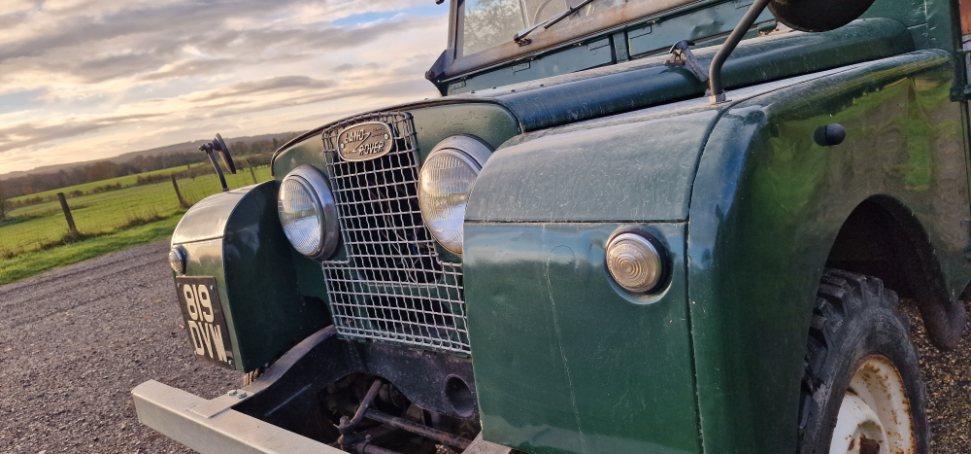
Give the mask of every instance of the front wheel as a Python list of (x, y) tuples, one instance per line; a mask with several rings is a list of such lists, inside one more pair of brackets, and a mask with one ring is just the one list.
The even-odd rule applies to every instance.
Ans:
[(894, 292), (886, 289), (879, 279), (838, 270), (827, 270), (820, 285), (808, 339), (800, 418), (800, 454), (926, 454), (930, 452), (930, 433), (926, 415), (926, 390), (921, 379), (917, 352), (908, 337), (908, 323), (905, 317), (897, 312), (898, 298)]

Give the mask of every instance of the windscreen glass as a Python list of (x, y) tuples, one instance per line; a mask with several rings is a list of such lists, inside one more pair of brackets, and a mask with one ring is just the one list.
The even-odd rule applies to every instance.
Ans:
[[(581, 4), (583, 0), (464, 0), (464, 26), (462, 32), (463, 43), (462, 50), (463, 55), (469, 55), (512, 41), (517, 32), (561, 13), (571, 7)], [(610, 8), (622, 5), (628, 0), (595, 0), (573, 14), (552, 26), (551, 29), (570, 27), (571, 21), (595, 15)], [(532, 33), (543, 33), (542, 27)]]

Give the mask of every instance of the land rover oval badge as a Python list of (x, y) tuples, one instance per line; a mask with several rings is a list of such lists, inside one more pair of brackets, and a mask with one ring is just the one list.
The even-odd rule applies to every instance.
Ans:
[(389, 124), (381, 122), (367, 122), (352, 126), (344, 130), (338, 135), (337, 146), (341, 158), (346, 161), (365, 161), (380, 157), (390, 152), (394, 146), (393, 134)]

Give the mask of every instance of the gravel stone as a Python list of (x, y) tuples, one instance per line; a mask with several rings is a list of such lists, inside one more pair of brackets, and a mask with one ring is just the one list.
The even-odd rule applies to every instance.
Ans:
[(928, 409), (928, 417), (932, 432), (932, 446), (934, 454), (964, 454), (971, 453), (971, 339), (968, 335), (971, 331), (971, 319), (965, 329), (965, 334), (957, 348), (949, 352), (943, 352), (935, 348), (930, 342), (915, 303), (907, 300), (902, 300), (902, 310), (911, 320), (911, 338), (917, 347), (921, 358), (920, 362), (930, 401)]
[(155, 243), (118, 252), (60, 269), (24, 281), (0, 287), (0, 454), (108, 453), (190, 453), (195, 452), (138, 423), (130, 392), (137, 384), (152, 379), (210, 399), (239, 386), (243, 374), (194, 361), (185, 331), (167, 258), (168, 243)]

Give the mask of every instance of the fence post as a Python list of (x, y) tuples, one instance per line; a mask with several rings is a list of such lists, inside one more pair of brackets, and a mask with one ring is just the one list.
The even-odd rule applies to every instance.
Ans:
[(254, 184), (258, 184), (257, 178), (255, 174), (255, 172), (253, 166), (249, 166), (249, 168)]
[(74, 236), (78, 236), (79, 234), (75, 224), (69, 207), (63, 192), (58, 192), (57, 196), (66, 219), (70, 233)]
[(170, 175), (173, 186), (179, 201), (180, 207), (184, 208), (188, 208), (188, 204), (184, 200), (177, 183), (176, 178), (174, 174)]

